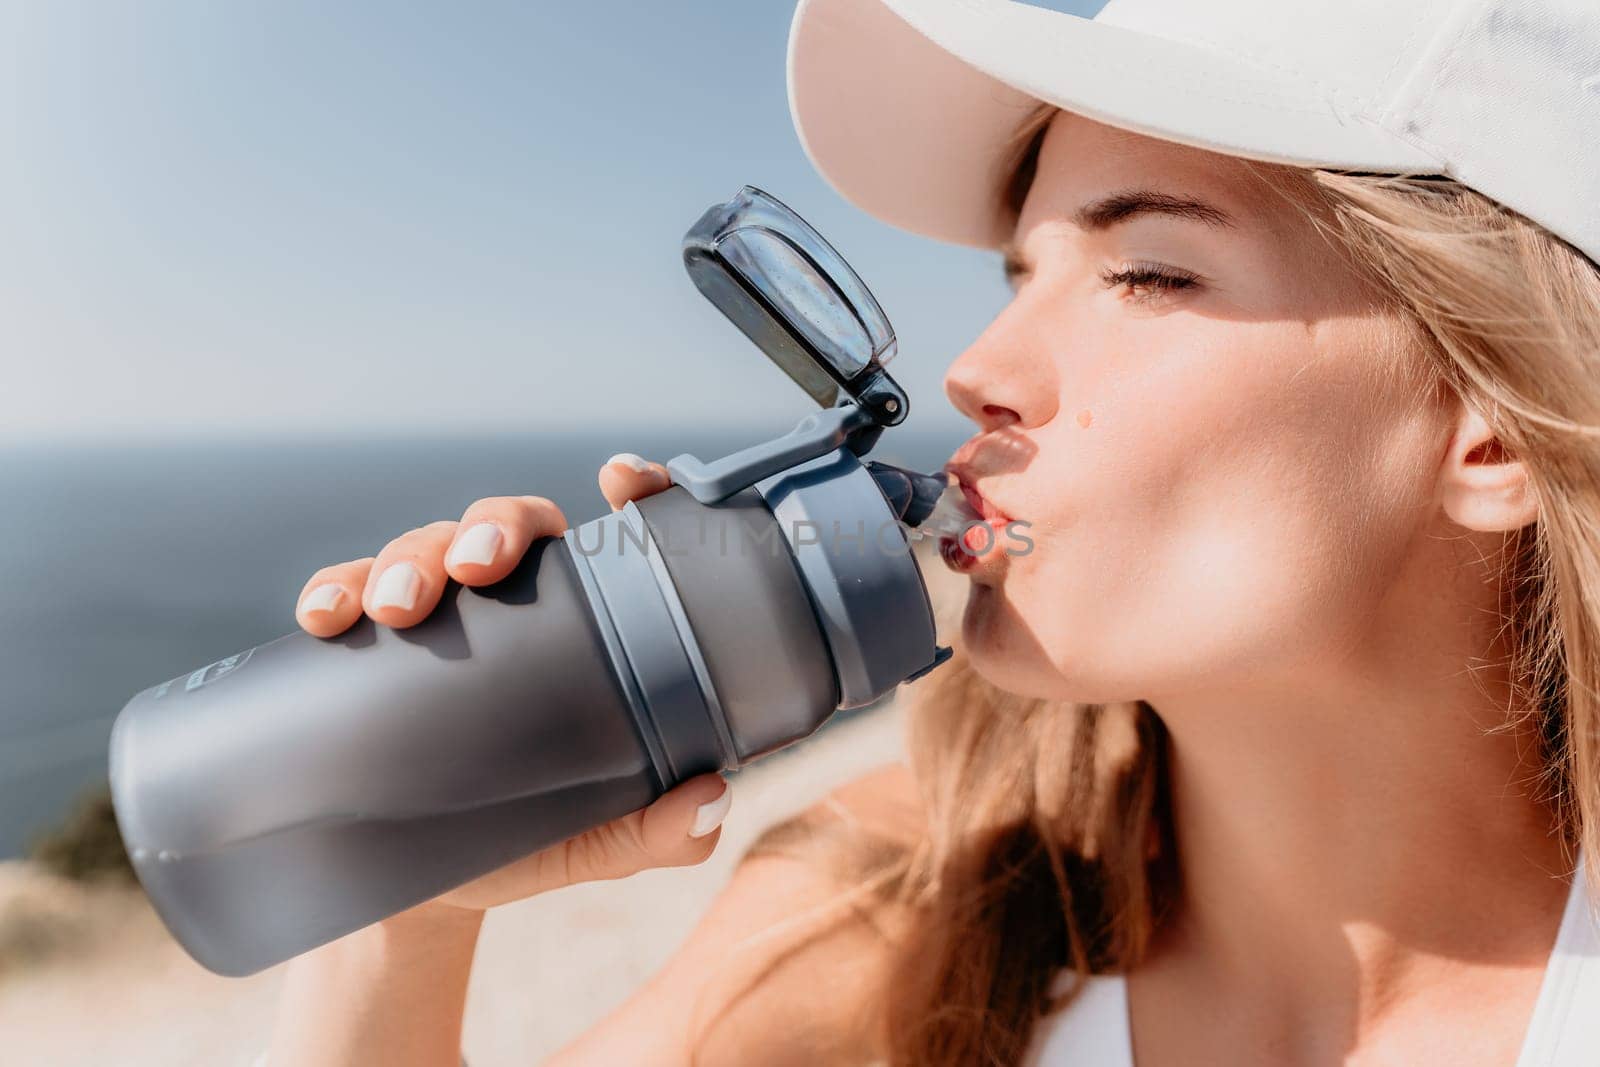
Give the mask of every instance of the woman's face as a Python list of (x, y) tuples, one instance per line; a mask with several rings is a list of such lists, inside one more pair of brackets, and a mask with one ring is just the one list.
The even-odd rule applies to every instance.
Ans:
[(1081, 702), (1138, 699), (1297, 677), (1352, 649), (1437, 513), (1435, 475), (1451, 433), (1450, 412), (1424, 372), (1419, 344), (1292, 205), (1249, 176), (1238, 160), (1128, 133), (1063, 111), (1050, 123), (1012, 244), (1015, 298), (946, 373), (946, 391), (979, 429), (951, 464), (980, 496), (995, 526), (1017, 519), (1032, 548), (1005, 534), (977, 558), (946, 551), (972, 580), (962, 637), (975, 666), (1002, 689)]

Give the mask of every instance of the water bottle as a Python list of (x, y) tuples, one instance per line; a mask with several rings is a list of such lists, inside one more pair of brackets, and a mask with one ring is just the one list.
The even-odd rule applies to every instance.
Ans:
[(533, 545), (510, 576), (487, 588), (449, 584), (436, 611), (415, 627), (395, 631), (366, 618), (327, 640), (298, 631), (142, 691), (120, 711), (110, 739), (110, 776), (116, 816), (139, 879), (168, 929), (198, 962), (221, 975), (248, 975), (422, 902), (536, 851), (639, 808), (689, 776), (736, 768), (812, 733), (837, 710), (867, 705), (946, 660), (911, 542), (929, 523), (950, 534), (971, 517), (944, 479), (863, 459), (884, 429), (905, 419), (908, 399), (884, 368), (896, 342), (877, 301), (822, 237), (778, 201), (750, 186), (706, 212), (684, 238), (684, 260), (695, 285), (822, 407), (786, 434), (707, 464), (687, 454), (669, 461), (673, 487)]

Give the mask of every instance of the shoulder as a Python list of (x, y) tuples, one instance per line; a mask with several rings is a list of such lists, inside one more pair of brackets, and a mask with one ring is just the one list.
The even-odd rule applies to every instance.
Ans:
[[(669, 963), (615, 1012), (551, 1061), (569, 1067), (628, 1062), (687, 1064), (708, 1067), (759, 1062), (776, 1066), (858, 1061), (870, 1057), (888, 943), (853, 885), (800, 849), (758, 847), (750, 853)], [(916, 811), (914, 782), (907, 767), (893, 763), (840, 787), (802, 815), (794, 823), (850, 820), (901, 833)]]

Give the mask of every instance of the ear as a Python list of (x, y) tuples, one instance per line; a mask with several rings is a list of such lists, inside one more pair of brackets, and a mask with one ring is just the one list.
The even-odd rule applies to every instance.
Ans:
[(1442, 503), (1447, 515), (1456, 523), (1471, 530), (1486, 532), (1509, 532), (1534, 522), (1538, 516), (1538, 504), (1525, 465), (1502, 444), (1481, 414), (1463, 403), (1456, 424), (1456, 429), (1441, 472)]

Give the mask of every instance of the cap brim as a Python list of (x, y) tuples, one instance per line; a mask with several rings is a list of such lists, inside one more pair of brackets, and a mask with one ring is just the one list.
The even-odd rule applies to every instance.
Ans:
[(1315, 86), (1182, 43), (1106, 23), (1003, 0), (800, 0), (792, 23), (788, 54), (788, 88), (792, 116), (804, 150), (823, 177), (846, 199), (890, 224), (935, 238), (976, 247), (999, 247), (1014, 225), (1001, 196), (1012, 136), (1040, 101), (1134, 132), (1240, 157), (1287, 164), (1392, 173), (1437, 173), (1441, 162), (1381, 128), (1337, 109)]

